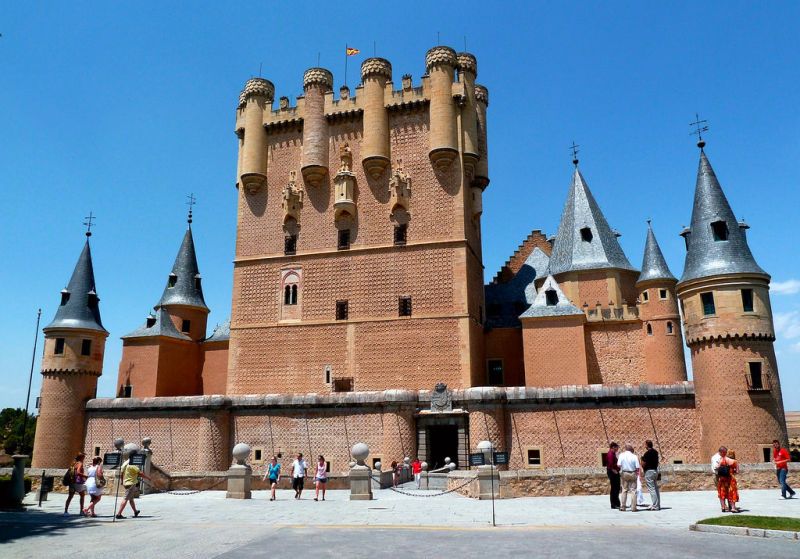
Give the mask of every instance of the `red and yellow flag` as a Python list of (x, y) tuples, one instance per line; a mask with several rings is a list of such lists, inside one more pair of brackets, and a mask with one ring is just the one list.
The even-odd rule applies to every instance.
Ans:
[(350, 47), (346, 47), (346, 56), (351, 56), (356, 55), (360, 53), (360, 50), (356, 48)]

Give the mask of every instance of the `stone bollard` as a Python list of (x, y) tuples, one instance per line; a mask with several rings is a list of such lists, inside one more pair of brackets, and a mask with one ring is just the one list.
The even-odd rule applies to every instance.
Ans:
[(12, 474), (12, 484), (11, 495), (13, 506), (20, 506), (25, 496), (24, 474), (26, 461), (29, 457), (26, 455), (13, 455), (12, 457), (14, 462)]
[(371, 468), (364, 463), (369, 454), (369, 447), (364, 443), (357, 443), (352, 447), (351, 454), (356, 460), (356, 464), (351, 467), (349, 475), (350, 487), (350, 500), (372, 500), (373, 496), (372, 491), (372, 480), (371, 476), (372, 472)]
[(234, 446), (232, 453), (235, 462), (229, 469), (227, 473), (228, 480), (226, 498), (243, 499), (251, 499), (251, 485), (252, 469), (246, 462), (250, 452), (250, 447), (244, 443), (239, 443)]
[(477, 450), (484, 455), (485, 464), (478, 467), (478, 498), (482, 500), (486, 499), (499, 498), (500, 481), (499, 472), (492, 462), (493, 444), (489, 441), (481, 441), (477, 446)]
[[(150, 448), (151, 442), (152, 442), (150, 437), (144, 437), (141, 442), (142, 449), (141, 452), (145, 457), (145, 462), (143, 467), (143, 471), (147, 476), (151, 476), (152, 456), (153, 452)], [(157, 492), (152, 483), (144, 484), (144, 490), (143, 492), (145, 495)]]

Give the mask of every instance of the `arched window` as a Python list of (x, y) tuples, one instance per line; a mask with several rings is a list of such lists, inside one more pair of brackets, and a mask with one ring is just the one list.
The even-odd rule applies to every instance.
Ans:
[(647, 335), (653, 335), (653, 332), (652, 325), (648, 323), (646, 327)]
[(298, 305), (299, 296), (300, 278), (298, 273), (294, 271), (290, 271), (284, 274), (282, 283), (283, 293), (283, 306), (291, 306)]
[(297, 284), (293, 284), (291, 287), (291, 293), (290, 304), (294, 305), (297, 304), (298, 292), (298, 288)]
[(666, 324), (666, 328), (667, 334), (673, 334), (673, 323), (670, 321), (669, 320)]
[(284, 303), (285, 305), (289, 305), (291, 300), (291, 286), (287, 284), (284, 288)]

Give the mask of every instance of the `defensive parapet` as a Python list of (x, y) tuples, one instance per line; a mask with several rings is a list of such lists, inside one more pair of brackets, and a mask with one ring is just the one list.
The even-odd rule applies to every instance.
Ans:
[(382, 58), (368, 58), (362, 63), (361, 70), (364, 100), (362, 163), (366, 172), (374, 179), (379, 178), (390, 164), (389, 129), (389, 119), (384, 100), (386, 84), (391, 82), (392, 68), (390, 62)]
[(266, 134), (264, 127), (264, 112), (271, 107), (274, 97), (274, 85), (268, 80), (261, 78), (251, 78), (246, 83), (240, 95), (236, 121), (241, 120), (241, 125), (237, 130), (240, 136), (240, 169), (238, 179), (248, 193), (255, 193), (265, 187), (267, 178), (267, 157)]
[(325, 95), (333, 88), (333, 74), (326, 69), (317, 67), (306, 70), (303, 81), (305, 104), (303, 134), (303, 165), (301, 170), (304, 180), (313, 186), (319, 186), (328, 174), (329, 146), (329, 135), (327, 122), (325, 116)]
[(426, 54), (426, 70), (429, 76), (430, 84), (430, 144), (429, 157), (434, 167), (440, 170), (446, 170), (452, 163), (458, 154), (458, 145), (456, 125), (456, 108), (453, 92), (454, 73), (457, 62), (456, 52), (452, 48), (444, 46), (438, 46), (430, 49)]

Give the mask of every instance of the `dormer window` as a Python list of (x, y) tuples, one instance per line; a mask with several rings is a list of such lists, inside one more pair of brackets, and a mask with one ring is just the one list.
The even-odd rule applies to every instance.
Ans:
[(90, 308), (96, 308), (98, 305), (99, 299), (97, 295), (94, 291), (90, 291), (87, 296), (87, 303)]
[(546, 305), (549, 306), (555, 306), (558, 304), (559, 300), (557, 292), (553, 289), (549, 289), (545, 291)]
[(727, 225), (725, 221), (720, 220), (711, 223), (711, 225), (714, 241), (727, 241), (729, 232)]
[(146, 320), (146, 328), (150, 328), (154, 326), (156, 322), (156, 317), (151, 315), (149, 315)]
[(181, 332), (184, 333), (189, 334), (191, 330), (191, 321), (186, 319), (182, 320), (181, 328)]
[(591, 242), (593, 238), (593, 235), (591, 230), (589, 227), (585, 227), (581, 229), (580, 230), (581, 237), (584, 242)]
[(194, 279), (194, 286), (196, 290), (200, 290), (201, 288), (202, 279), (200, 275), (196, 275)]
[(60, 305), (62, 306), (66, 305), (70, 298), (70, 292), (65, 289), (61, 291), (61, 301)]
[(171, 288), (175, 287), (177, 280), (177, 275), (173, 273), (171, 273), (168, 277), (168, 287)]

